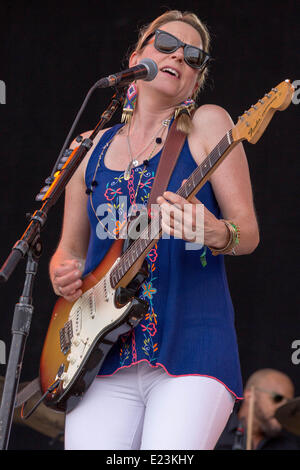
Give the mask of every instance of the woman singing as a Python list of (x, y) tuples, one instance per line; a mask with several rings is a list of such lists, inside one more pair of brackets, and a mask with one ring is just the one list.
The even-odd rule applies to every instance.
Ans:
[[(209, 32), (195, 14), (169, 10), (141, 30), (138, 41), (129, 59), (129, 67), (135, 66), (146, 57), (157, 63), (158, 73), (152, 81), (139, 80), (129, 86), (123, 114), (123, 122), (99, 133), (93, 146), (67, 186), (62, 236), (50, 265), (50, 274), (55, 292), (72, 303), (82, 294), (82, 278), (98, 266), (127, 220), (126, 205), (128, 209), (138, 204), (146, 205), (169, 129), (175, 118), (178, 127), (186, 133), (186, 138), (166, 191), (156, 200), (161, 209), (163, 233), (169, 235), (157, 242), (146, 256), (148, 276), (139, 289), (138, 296), (149, 303), (148, 312), (136, 328), (119, 338), (108, 354), (98, 375), (76, 408), (66, 415), (65, 449), (213, 449), (231, 413), (235, 400), (242, 398), (242, 385), (234, 321), (234, 312), (228, 288), (224, 265), (224, 255), (241, 255), (253, 252), (259, 241), (258, 225), (256, 220), (247, 160), (242, 145), (239, 143), (190, 202), (175, 193), (233, 125), (228, 113), (217, 105), (206, 104), (196, 107), (194, 100), (205, 82), (209, 57)], [(202, 234), (205, 239), (200, 249), (186, 249)], [(204, 217), (204, 227), (196, 221), (197, 209), (202, 206)], [(190, 219), (183, 224), (183, 212), (188, 204)], [(97, 209), (105, 204), (108, 209), (105, 216)]]

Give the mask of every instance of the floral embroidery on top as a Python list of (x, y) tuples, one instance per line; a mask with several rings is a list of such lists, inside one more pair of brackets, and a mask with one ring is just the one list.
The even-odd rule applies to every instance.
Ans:
[(141, 298), (145, 299), (149, 303), (149, 307), (148, 311), (140, 325), (142, 329), (144, 340), (142, 349), (150, 362), (155, 362), (157, 358), (158, 344), (154, 338), (157, 333), (157, 315), (154, 311), (153, 304), (153, 296), (157, 293), (157, 289), (153, 285), (154, 281), (158, 278), (154, 274), (156, 268), (155, 263), (157, 259), (157, 242), (154, 247), (151, 249), (146, 258), (148, 263), (149, 279), (142, 285), (142, 289)]
[[(156, 282), (157, 278), (156, 272), (157, 254), (157, 242), (146, 257), (148, 268), (149, 277), (142, 285), (139, 292), (140, 297), (148, 302), (149, 308), (147, 313), (142, 321), (135, 329), (120, 337), (119, 345), (120, 343), (119, 357), (121, 367), (129, 364), (138, 360), (138, 353), (143, 352), (147, 359), (151, 362), (155, 362), (157, 357), (158, 343), (155, 339), (157, 332), (157, 315), (154, 310), (153, 303), (154, 297), (157, 292)], [(107, 183), (104, 195), (107, 201), (107, 210), (114, 224), (113, 235), (118, 236), (120, 232), (127, 222), (127, 211), (126, 202), (128, 195), (131, 206), (131, 210), (135, 206), (137, 197), (143, 205), (147, 205), (154, 178), (154, 172), (148, 169), (146, 171), (141, 167), (137, 167), (131, 170), (130, 177), (125, 187), (123, 174), (114, 178), (111, 182)], [(136, 194), (136, 181), (140, 178), (139, 194)], [(124, 205), (124, 197), (126, 199)], [(138, 342), (136, 344), (136, 336)], [(138, 346), (141, 348), (139, 352)]]
[(111, 188), (107, 188), (104, 194), (107, 200), (112, 201), (117, 195), (122, 194), (122, 192), (121, 188), (118, 188), (115, 190)]

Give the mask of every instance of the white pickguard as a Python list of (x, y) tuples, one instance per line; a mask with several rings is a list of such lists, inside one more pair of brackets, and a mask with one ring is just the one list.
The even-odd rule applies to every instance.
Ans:
[(121, 308), (116, 308), (114, 304), (114, 299), (115, 291), (111, 286), (109, 278), (111, 271), (118, 261), (118, 259), (111, 268), (109, 272), (95, 286), (84, 293), (74, 304), (69, 315), (69, 319), (72, 323), (73, 336), (70, 350), (67, 357), (69, 364), (67, 369), (61, 376), (64, 390), (70, 384), (89, 351), (91, 346), (98, 335), (110, 324), (116, 321), (128, 308), (128, 304)]

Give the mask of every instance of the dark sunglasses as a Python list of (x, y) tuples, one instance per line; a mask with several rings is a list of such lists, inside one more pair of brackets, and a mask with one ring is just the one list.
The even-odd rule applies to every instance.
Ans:
[(257, 390), (270, 395), (273, 402), (277, 404), (277, 403), (281, 403), (284, 400), (290, 401), (286, 397), (276, 392), (268, 390), (263, 388), (257, 387), (255, 387)]
[[(165, 31), (157, 29), (155, 32), (146, 39), (142, 46), (143, 48), (148, 42), (148, 44), (154, 41), (154, 46), (158, 51), (163, 53), (170, 54), (174, 52), (181, 47), (183, 47), (184, 53), (184, 59), (187, 64), (193, 68), (203, 70), (206, 66), (210, 58), (209, 54), (197, 47), (184, 43), (176, 37), (169, 33)], [(151, 41), (149, 40), (153, 35), (155, 33), (155, 38)]]

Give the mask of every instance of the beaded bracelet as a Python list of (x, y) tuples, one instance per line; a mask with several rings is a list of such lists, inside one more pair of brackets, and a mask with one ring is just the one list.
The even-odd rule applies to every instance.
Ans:
[(236, 256), (235, 248), (237, 244), (238, 246), (240, 239), (240, 230), (239, 226), (235, 223), (231, 221), (220, 219), (226, 226), (228, 230), (230, 235), (229, 240), (226, 246), (220, 249), (212, 247), (207, 247), (211, 250), (212, 254), (212, 255), (216, 256), (220, 254), (226, 254), (231, 253)]

